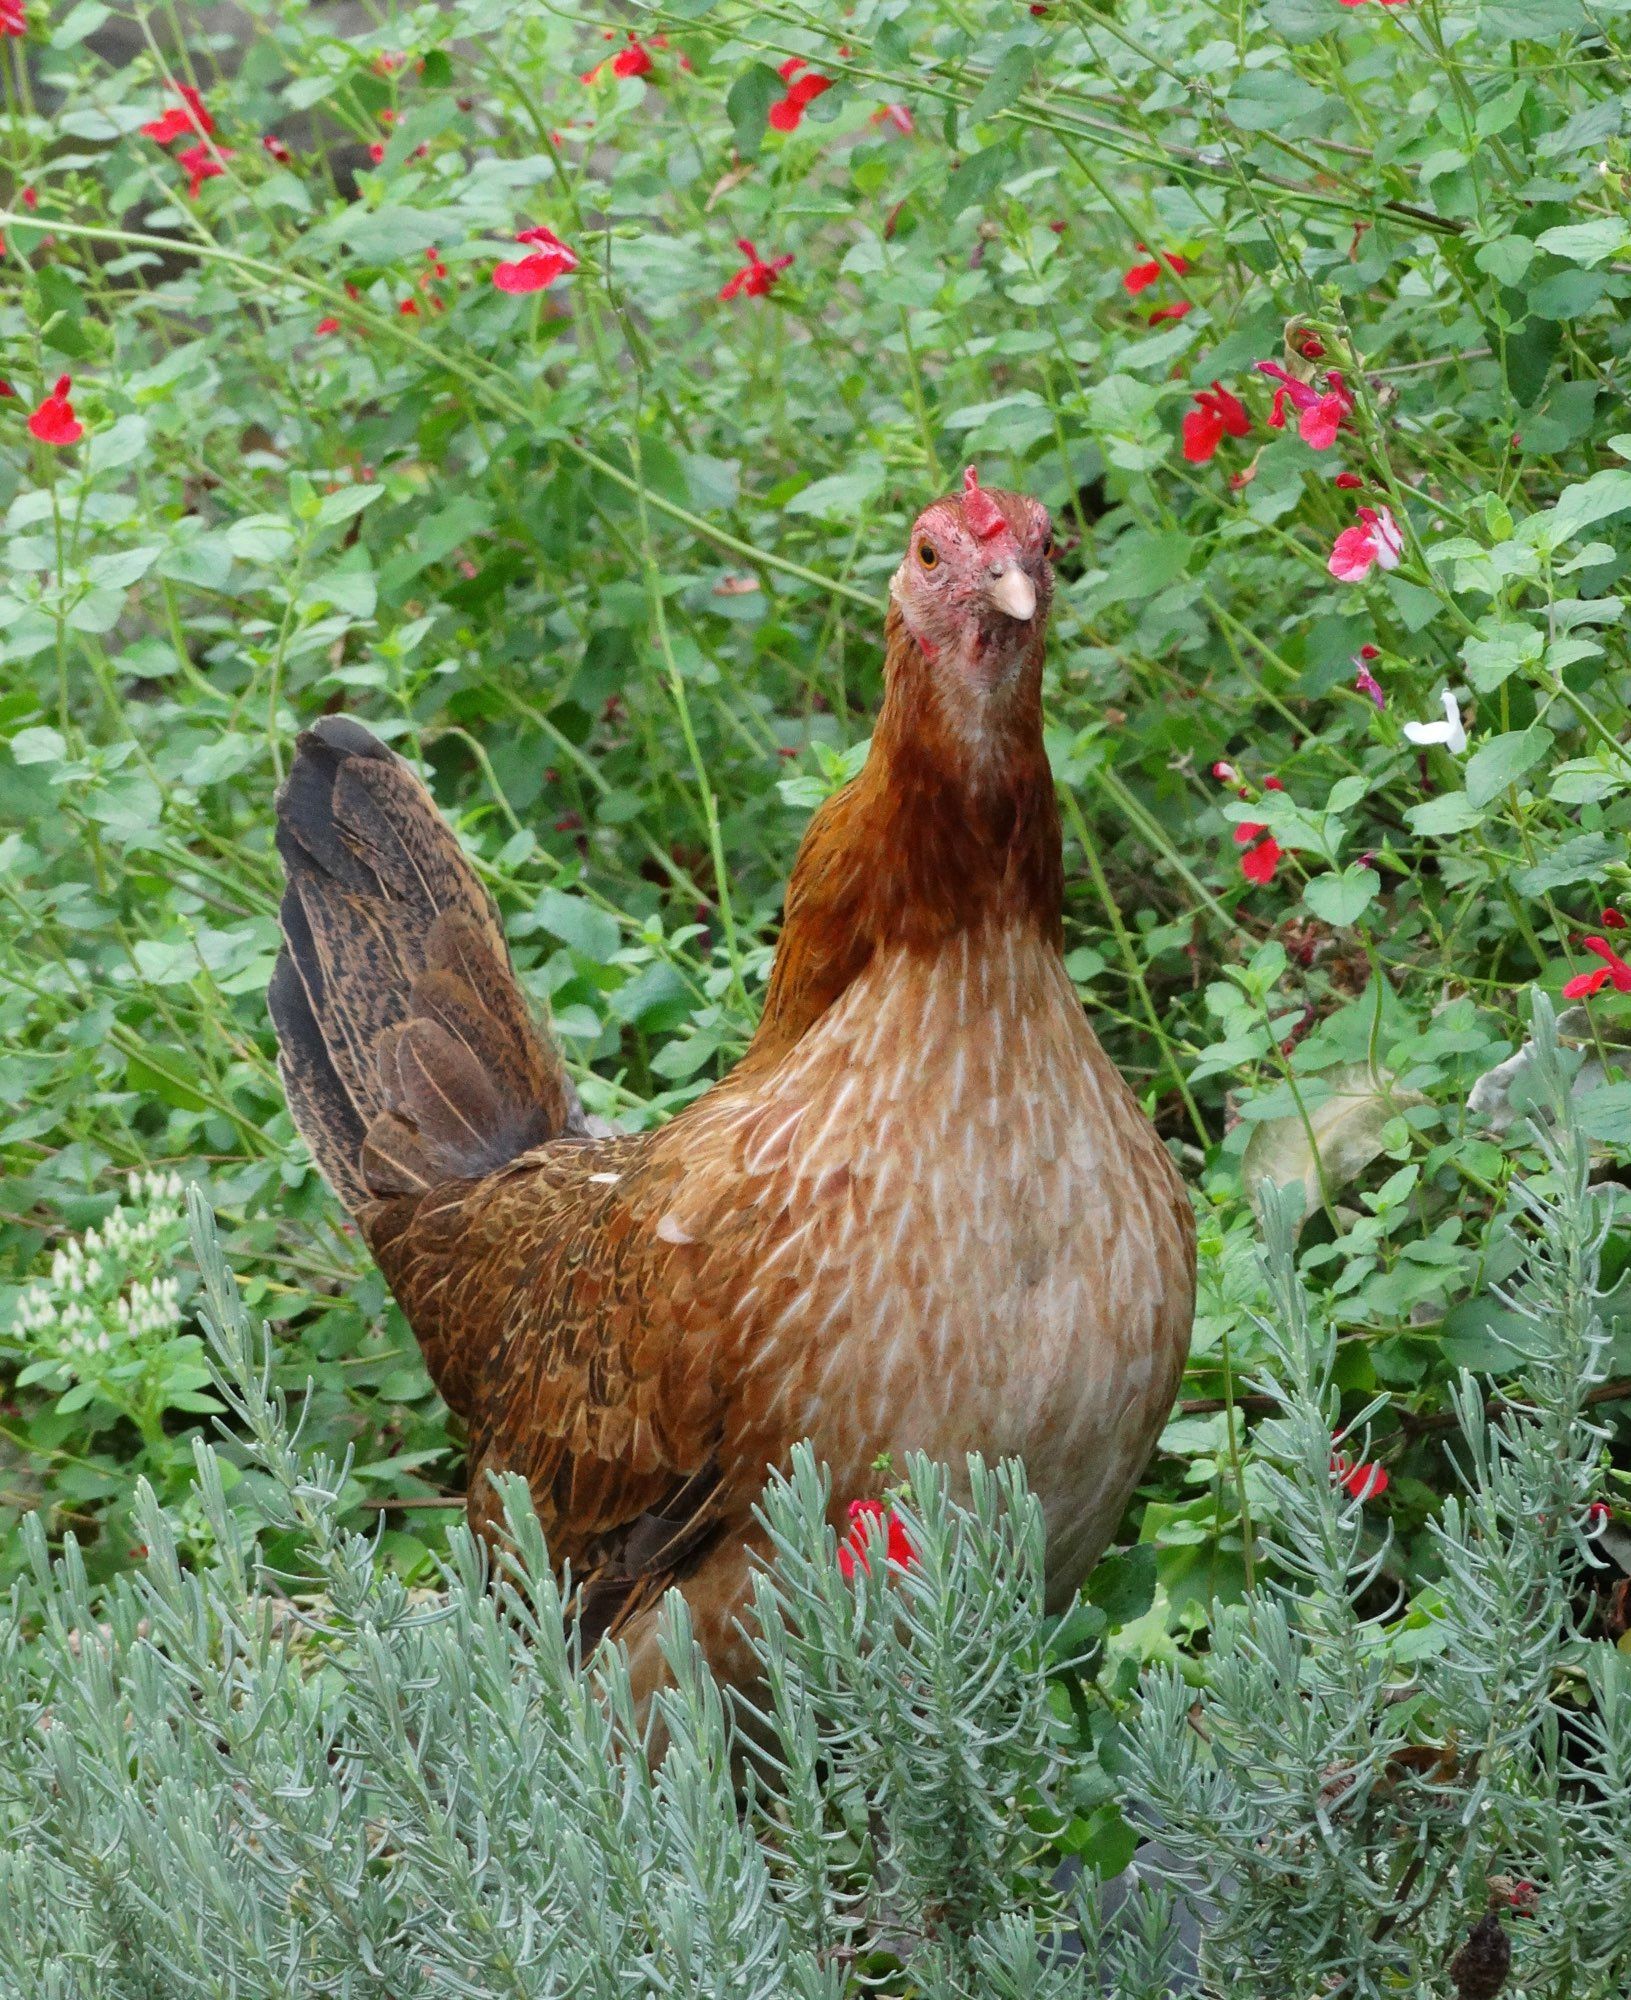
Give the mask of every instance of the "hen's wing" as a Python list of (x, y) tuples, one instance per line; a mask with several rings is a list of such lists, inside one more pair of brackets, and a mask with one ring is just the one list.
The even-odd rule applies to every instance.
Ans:
[(717, 1264), (692, 1241), (665, 1240), (659, 1229), (675, 1183), (675, 1169), (653, 1157), (652, 1134), (542, 1147), (493, 1175), (378, 1204), (363, 1216), (371, 1247), (427, 1353), (457, 1352), (472, 1371), (470, 1516), (483, 1532), (497, 1525), (490, 1471), (513, 1471), (526, 1477), (555, 1561), (572, 1565), (590, 1634), (611, 1629), (683, 1573), (726, 1525), (718, 1458), (726, 1411), (719, 1378), (719, 1302), (699, 1276), (699, 1262), (729, 1270), (728, 1246)]

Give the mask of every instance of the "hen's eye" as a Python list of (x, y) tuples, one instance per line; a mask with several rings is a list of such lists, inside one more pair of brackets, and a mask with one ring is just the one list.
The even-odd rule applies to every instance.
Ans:
[(924, 569), (931, 570), (938, 565), (939, 557), (936, 550), (930, 542), (924, 541), (919, 544), (917, 553), (919, 561)]
[(1051, 560), (1055, 551), (1055, 541), (1051, 532), (1045, 536), (1042, 553), (1045, 560)]

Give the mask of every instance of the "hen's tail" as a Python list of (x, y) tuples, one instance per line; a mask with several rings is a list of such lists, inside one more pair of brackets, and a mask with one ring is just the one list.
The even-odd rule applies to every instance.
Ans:
[(532, 1020), (516, 980), (496, 910), (425, 789), (403, 761), (351, 718), (333, 715), (299, 737), (293, 766), (277, 800), (277, 843), (288, 878), (280, 914), (284, 941), (268, 992), (290, 1110), (313, 1155), (348, 1208), (486, 1174), (547, 1139), (584, 1134), (583, 1111), (557, 1054)]

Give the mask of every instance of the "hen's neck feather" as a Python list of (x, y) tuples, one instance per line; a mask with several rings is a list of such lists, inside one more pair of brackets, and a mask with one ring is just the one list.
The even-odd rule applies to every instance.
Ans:
[(886, 628), (886, 694), (866, 764), (858, 777), (819, 809), (805, 834), (789, 884), (784, 921), (763, 1017), (746, 1061), (756, 1067), (785, 1053), (880, 951), (934, 952), (964, 931), (995, 922), (1028, 928), (1062, 950), (1062, 851), (1057, 799), (1042, 739), (1040, 630), (1010, 680), (986, 696), (978, 730), (949, 706), (959, 692), (938, 681), (893, 603)]

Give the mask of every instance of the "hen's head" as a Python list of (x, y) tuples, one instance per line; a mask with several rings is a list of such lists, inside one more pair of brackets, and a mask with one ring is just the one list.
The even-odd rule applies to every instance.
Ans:
[(981, 487), (972, 465), (965, 473), (962, 491), (935, 502), (917, 518), (904, 559), (890, 586), (906, 632), (948, 694), (978, 699), (1010, 684), (1028, 659), (1038, 659), (1052, 596), (1052, 529), (1047, 509), (1026, 495)]

